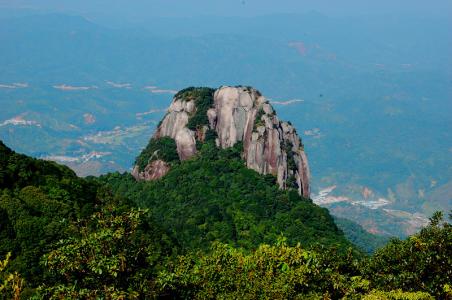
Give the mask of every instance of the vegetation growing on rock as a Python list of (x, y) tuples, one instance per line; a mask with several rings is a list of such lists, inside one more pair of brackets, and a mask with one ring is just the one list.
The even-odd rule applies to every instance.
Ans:
[(158, 159), (162, 160), (168, 163), (179, 161), (179, 156), (178, 156), (176, 143), (173, 138), (167, 137), (162, 137), (160, 138), (152, 138), (144, 150), (140, 154), (136, 159), (135, 163), (138, 167), (139, 171), (143, 171), (148, 163)]
[(257, 111), (257, 113), (255, 119), (254, 128), (253, 126), (253, 131), (256, 131), (259, 126), (263, 126), (264, 124), (263, 120), (262, 122), (262, 117), (263, 117), (265, 113), (262, 107)]
[(179, 94), (179, 97), (184, 99), (187, 101), (194, 101), (196, 106), (196, 110), (194, 115), (190, 116), (187, 126), (190, 130), (195, 130), (205, 125), (209, 125), (209, 121), (207, 115), (207, 110), (213, 106), (214, 102), (213, 97), (214, 89), (208, 88), (190, 88)]
[[(207, 140), (215, 139), (217, 146), (221, 148), (233, 147), (237, 143), (241, 142), (245, 145), (242, 156), (246, 163), (247, 167), (263, 174), (271, 174), (277, 177), (278, 184), (282, 189), (291, 188), (296, 189), (300, 195), (306, 198), (310, 197), (310, 176), (308, 160), (304, 152), (301, 140), (294, 128), (279, 120), (276, 116), (274, 110), (265, 98), (255, 89), (248, 87), (233, 87), (223, 86), (216, 90), (208, 88), (199, 88), (191, 87), (183, 90), (176, 94), (166, 116), (157, 129), (148, 146), (152, 148), (153, 140), (165, 137), (170, 137), (174, 139), (177, 146), (177, 150), (180, 160), (187, 160), (196, 155)], [(138, 180), (155, 180), (165, 175), (169, 169), (165, 160), (158, 165), (149, 164), (154, 156), (146, 148), (144, 152), (139, 156), (132, 174)], [(139, 173), (147, 167), (147, 172)]]

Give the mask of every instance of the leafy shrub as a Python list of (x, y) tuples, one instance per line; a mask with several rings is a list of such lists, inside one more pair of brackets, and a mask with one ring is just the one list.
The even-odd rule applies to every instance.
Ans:
[(314, 251), (305, 250), (299, 245), (290, 248), (282, 239), (275, 246), (261, 245), (254, 251), (249, 252), (219, 243), (213, 245), (211, 252), (207, 254), (197, 253), (181, 256), (166, 270), (160, 273), (157, 282), (157, 287), (164, 293), (174, 298), (205, 299), (319, 299), (338, 299), (343, 296), (357, 294), (368, 290), (369, 282), (358, 276), (349, 276), (349, 274), (341, 273), (332, 256), (326, 256)]
[(194, 88), (180, 94), (179, 97), (188, 100), (195, 102), (196, 110), (194, 115), (190, 116), (187, 126), (190, 130), (195, 130), (205, 125), (209, 125), (209, 121), (208, 119), (207, 112), (209, 108), (213, 107), (214, 101), (213, 97), (214, 89), (208, 88)]
[(19, 300), (21, 295), (24, 284), (24, 282), (17, 272), (13, 273), (6, 273), (6, 269), (10, 260), (11, 253), (7, 253), (5, 260), (0, 260), (0, 299), (4, 300), (9, 299), (15, 300)]
[(255, 131), (259, 126), (263, 126), (264, 124), (262, 118), (265, 113), (262, 107), (260, 107), (257, 112), (255, 119), (253, 130)]
[(288, 170), (295, 171), (298, 169), (294, 158), (294, 154), (292, 148), (293, 148), (293, 144), (288, 140), (284, 142), (284, 150), (287, 154), (287, 166)]
[(365, 271), (369, 279), (372, 279), (374, 287), (382, 290), (401, 289), (405, 291), (425, 291), (438, 298), (444, 298), (447, 296), (452, 296), (446, 289), (452, 278), (452, 224), (443, 221), (442, 213), (437, 212), (431, 219), (430, 225), (422, 229), (418, 234), (414, 235), (403, 241), (396, 239), (391, 240), (386, 246), (378, 250), (371, 258)]
[(128, 299), (149, 298), (154, 296), (153, 283), (149, 279), (155, 276), (153, 272), (160, 259), (161, 253), (160, 242), (151, 235), (153, 228), (146, 228), (146, 232), (142, 230), (144, 218), (146, 211), (133, 209), (124, 211), (107, 204), (101, 211), (94, 214), (86, 221), (79, 221), (75, 226), (77, 231), (73, 236), (58, 243), (55, 249), (44, 256), (43, 263), (55, 277), (51, 286), (41, 286), (39, 294), (47, 299)]
[(394, 291), (385, 292), (379, 291), (373, 291), (362, 298), (364, 300), (434, 300), (434, 296), (433, 298), (430, 294), (423, 292), (404, 292), (400, 290), (396, 290)]

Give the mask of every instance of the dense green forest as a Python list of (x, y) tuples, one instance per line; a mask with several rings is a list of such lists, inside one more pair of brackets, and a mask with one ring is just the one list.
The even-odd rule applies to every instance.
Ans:
[(184, 251), (190, 249), (207, 249), (212, 241), (219, 241), (247, 249), (253, 249), (262, 243), (275, 243), (282, 232), (287, 238), (290, 245), (295, 245), (300, 242), (303, 246), (326, 245), (345, 249), (351, 246), (334, 222), (328, 211), (299, 196), (296, 190), (282, 190), (277, 186), (275, 177), (271, 175), (263, 176), (245, 166), (241, 158), (241, 145), (226, 149), (218, 149), (213, 141), (204, 143), (196, 157), (173, 166), (169, 173), (159, 180), (150, 182), (138, 182), (129, 174), (122, 174), (115, 173), (100, 177), (100, 182), (105, 183), (114, 193), (131, 200), (140, 208), (147, 208), (155, 221), (164, 228)]
[(216, 299), (449, 299), (452, 295), (452, 227), (439, 212), (433, 216), (429, 225), (417, 234), (405, 240), (392, 240), (369, 257), (348, 242), (327, 211), (300, 197), (296, 192), (278, 190), (272, 176), (262, 176), (244, 167), (237, 147), (219, 151), (212, 143), (204, 143), (197, 158), (175, 164), (166, 176), (155, 182), (137, 182), (128, 174), (111, 174), (98, 178), (79, 178), (67, 167), (17, 154), (0, 142), (0, 299)]
[(52, 243), (69, 235), (71, 230), (70, 222), (83, 218), (87, 218), (93, 213), (98, 202), (97, 195), (100, 187), (95, 183), (79, 178), (68, 168), (52, 162), (39, 160), (15, 153), (0, 142), (0, 255), (4, 255), (9, 252), (13, 252), (13, 259), (9, 266), (18, 271), (31, 282), (35, 281), (43, 271), (43, 267), (39, 263), (41, 256), (49, 250)]
[(347, 239), (351, 242), (361, 250), (368, 254), (374, 253), (376, 249), (383, 247), (390, 239), (390, 237), (386, 236), (375, 235), (368, 232), (360, 225), (349, 220), (344, 218), (334, 217), (334, 221), (337, 225), (343, 232)]

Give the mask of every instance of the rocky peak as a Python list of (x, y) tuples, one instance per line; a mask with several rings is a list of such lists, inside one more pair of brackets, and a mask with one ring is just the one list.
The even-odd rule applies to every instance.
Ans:
[(297, 188), (300, 194), (305, 197), (309, 197), (310, 193), (309, 181), (310, 177), (308, 162), (301, 140), (293, 126), (287, 122), (280, 121), (272, 107), (258, 90), (248, 87), (231, 87), (225, 86), (215, 90), (204, 88), (190, 88), (183, 90), (176, 94), (166, 115), (157, 129), (148, 146), (138, 158), (132, 174), (138, 180), (152, 180), (164, 176), (170, 168), (168, 159), (159, 154), (159, 142), (162, 138), (173, 139), (179, 160), (185, 160), (195, 155), (197, 151), (196, 144), (204, 142), (207, 135), (215, 136), (216, 146), (223, 148), (233, 147), (237, 142), (243, 142), (243, 158), (248, 167), (262, 174), (271, 174), (276, 176), (280, 188)]

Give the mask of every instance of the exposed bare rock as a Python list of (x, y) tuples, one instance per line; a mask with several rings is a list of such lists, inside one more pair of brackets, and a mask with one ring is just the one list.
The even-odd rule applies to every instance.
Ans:
[(176, 96), (161, 124), (157, 129), (154, 138), (158, 138), (167, 136), (176, 140), (177, 150), (180, 160), (185, 160), (196, 154), (196, 141), (204, 142), (207, 130), (213, 130), (217, 135), (216, 143), (218, 147), (225, 148), (232, 147), (238, 142), (243, 142), (243, 157), (248, 167), (262, 174), (270, 174), (275, 175), (281, 188), (297, 188), (300, 194), (306, 197), (310, 197), (310, 188), (309, 184), (310, 176), (308, 161), (300, 138), (290, 123), (280, 121), (276, 115), (274, 110), (268, 102), (257, 90), (247, 87), (221, 87), (214, 92), (212, 106), (206, 110), (206, 123), (192, 130), (187, 127), (190, 120), (197, 111), (196, 100)]
[(157, 129), (155, 136), (158, 137), (168, 136), (172, 138), (176, 137), (177, 133), (187, 125), (189, 117), (188, 112), (185, 108), (191, 108), (192, 105), (186, 105), (186, 101), (177, 100), (169, 107), (167, 115), (164, 118), (161, 124)]
[(161, 160), (154, 160), (148, 164), (142, 172), (139, 171), (138, 166), (133, 167), (132, 175), (135, 179), (140, 180), (147, 180), (147, 181), (159, 179), (160, 178), (167, 174), (170, 169), (169, 165), (165, 162)]
[(210, 128), (214, 128), (216, 127), (217, 113), (215, 109), (214, 108), (210, 108), (207, 112)]
[(298, 171), (296, 175), (297, 182), (299, 187), (299, 193), (307, 198), (310, 194), (310, 187), (309, 183), (310, 179), (310, 171), (307, 157), (305, 152), (300, 150), (299, 154), (298, 163)]
[(185, 160), (191, 157), (195, 154), (196, 154), (196, 143), (195, 136), (194, 132), (185, 127), (178, 131), (175, 138), (177, 146), (177, 151), (181, 160)]
[(179, 156), (182, 161), (193, 156), (196, 152), (196, 141), (193, 132), (186, 127), (189, 119), (189, 115), (195, 112), (196, 109), (194, 101), (186, 101), (182, 99), (175, 99), (169, 108), (167, 114), (158, 128), (155, 134), (155, 138), (158, 138), (167, 136), (175, 139)]
[(254, 119), (258, 108), (265, 102), (265, 99), (255, 90), (239, 87), (223, 87), (215, 91), (214, 98), (216, 118), (215, 123), (215, 129), (218, 135), (219, 145), (224, 148), (233, 146), (238, 141), (243, 141), (249, 139), (251, 134), (254, 123)]

